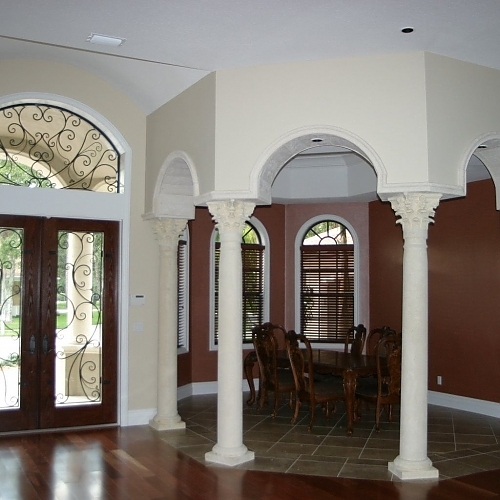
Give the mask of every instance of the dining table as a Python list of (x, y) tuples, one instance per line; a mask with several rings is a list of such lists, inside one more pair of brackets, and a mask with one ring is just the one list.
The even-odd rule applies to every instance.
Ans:
[[(377, 376), (377, 357), (373, 355), (362, 354), (356, 355), (342, 351), (327, 349), (320, 349), (312, 348), (312, 354), (314, 371), (321, 374), (330, 374), (342, 376), (345, 394), (346, 418), (347, 418), (346, 431), (348, 436), (353, 435), (354, 422), (356, 418), (355, 413), (355, 396), (358, 377)], [(244, 360), (244, 368), (245, 374), (250, 390), (250, 397), (247, 401), (247, 405), (252, 405), (256, 399), (256, 394), (253, 376), (253, 367), (257, 361), (257, 357), (255, 351), (250, 351), (246, 356)], [(277, 363), (279, 367), (285, 368), (290, 366), (286, 350), (282, 349), (277, 352)], [(307, 358), (304, 350), (305, 360)]]

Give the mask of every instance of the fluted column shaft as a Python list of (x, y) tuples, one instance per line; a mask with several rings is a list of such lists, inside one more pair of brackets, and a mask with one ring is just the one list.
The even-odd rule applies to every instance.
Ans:
[(425, 193), (412, 193), (389, 198), (393, 209), (399, 218), (398, 223), (402, 224), (404, 243), (403, 268), (402, 342), (402, 365), (400, 427), (400, 452), (398, 457), (389, 464), (389, 470), (402, 479), (429, 479), (438, 477), (438, 471), (427, 456), (427, 402), (428, 380), (428, 266), (427, 245), (428, 225), (432, 220), (441, 195)]
[(182, 421), (177, 409), (177, 346), (178, 296), (178, 276), (177, 261), (179, 237), (187, 225), (187, 219), (170, 219), (166, 218), (153, 220), (154, 230), (160, 245), (160, 261), (159, 280), (158, 355), (157, 414), (150, 422), (150, 426), (158, 430), (164, 430), (185, 428), (185, 422)]
[(256, 206), (252, 203), (232, 200), (206, 203), (217, 225), (220, 238), (219, 278), (218, 331), (218, 391), (217, 424), (217, 444), (205, 456), (206, 460), (227, 465), (236, 465), (253, 459), (254, 455), (243, 443), (242, 340), (242, 273), (241, 244), (242, 230), (246, 221)]

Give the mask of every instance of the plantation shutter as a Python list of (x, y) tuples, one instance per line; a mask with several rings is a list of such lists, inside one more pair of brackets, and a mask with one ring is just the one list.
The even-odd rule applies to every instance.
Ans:
[[(264, 272), (263, 268), (264, 250), (264, 246), (253, 244), (242, 244), (242, 327), (243, 343), (252, 343), (252, 329), (255, 325), (263, 322), (264, 298)], [(214, 294), (215, 308), (214, 320), (215, 344), (218, 344), (218, 321), (219, 299), (219, 272), (220, 250), (220, 244), (217, 241), (215, 251), (215, 265), (214, 274), (215, 287)]]
[(346, 332), (354, 323), (354, 245), (334, 244), (336, 245), (302, 245), (301, 250), (301, 312), (300, 316), (301, 324), (301, 332), (307, 336), (311, 342), (344, 342)]
[(243, 342), (252, 342), (252, 328), (257, 325), (263, 323), (264, 293), (263, 259), (264, 255), (264, 247), (260, 245), (250, 244), (242, 244), (242, 289), (243, 295), (242, 299), (243, 311), (243, 322), (242, 326), (243, 338)]
[(215, 245), (215, 252), (214, 259), (215, 257), (214, 270), (214, 342), (216, 346), (218, 343), (218, 322), (219, 300), (219, 275), (220, 253), (220, 244), (218, 241)]
[(187, 268), (188, 264), (187, 259), (187, 242), (180, 240), (178, 246), (177, 265), (178, 263), (178, 338), (177, 347), (179, 348), (183, 347), (187, 348), (188, 332), (188, 318), (187, 313), (188, 313), (187, 274)]

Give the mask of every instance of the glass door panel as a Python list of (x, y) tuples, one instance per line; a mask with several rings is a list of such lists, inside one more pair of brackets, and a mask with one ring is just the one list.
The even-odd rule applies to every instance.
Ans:
[(58, 231), (57, 309), (56, 330), (56, 380), (54, 397), (56, 406), (100, 404), (102, 393), (102, 323), (103, 319), (102, 306), (103, 286), (102, 279), (104, 270), (103, 263), (103, 246), (104, 236), (102, 232), (80, 232)]
[[(23, 228), (16, 228), (0, 227), (0, 416), (2, 410), (19, 408), (21, 399), (20, 389), (21, 339), (21, 298), (23, 239)], [(34, 350), (34, 338), (31, 345)]]

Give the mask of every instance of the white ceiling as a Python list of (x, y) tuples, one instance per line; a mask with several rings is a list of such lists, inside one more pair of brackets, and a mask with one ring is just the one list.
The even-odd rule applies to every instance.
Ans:
[[(12, 57), (35, 57), (67, 62), (84, 67), (120, 87), (148, 113), (153, 111), (209, 72), (217, 69), (304, 60), (325, 59), (382, 53), (409, 51), (428, 51), (500, 69), (500, 1), (494, 0), (166, 0), (0, 0), (0, 60)], [(85, 40), (92, 33), (104, 34), (127, 39), (121, 47), (111, 48), (91, 44)], [(410, 34), (402, 34), (400, 30), (409, 25), (416, 30)]]
[[(316, 60), (395, 52), (426, 51), (500, 69), (500, 0), (165, 0), (0, 0), (0, 60), (21, 57), (53, 60), (79, 66), (100, 76), (122, 90), (148, 114), (152, 112), (210, 72), (218, 69), (306, 60)], [(92, 44), (86, 41), (91, 33), (104, 34), (127, 39), (122, 46), (115, 48)], [(401, 34), (401, 29), (409, 26), (415, 28), (412, 34)]]

